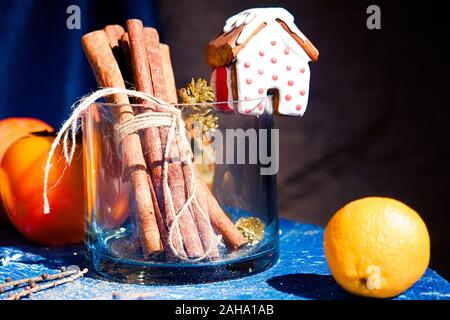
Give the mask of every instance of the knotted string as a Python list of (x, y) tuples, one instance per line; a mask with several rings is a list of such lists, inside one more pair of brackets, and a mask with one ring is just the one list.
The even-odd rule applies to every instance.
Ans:
[[(196, 197), (197, 187), (195, 173), (193, 169), (193, 164), (191, 159), (192, 155), (189, 142), (185, 133), (185, 126), (181, 115), (181, 111), (174, 106), (143, 92), (117, 88), (106, 88), (97, 91), (83, 98), (72, 106), (73, 111), (71, 116), (62, 126), (54, 140), (50, 149), (45, 167), (43, 199), (44, 205), (44, 214), (50, 214), (50, 207), (48, 197), (49, 190), (48, 185), (49, 176), (51, 168), (51, 161), (58, 145), (63, 141), (63, 148), (66, 165), (69, 166), (72, 162), (74, 157), (76, 146), (76, 134), (79, 128), (79, 121), (83, 113), (94, 103), (101, 98), (116, 94), (121, 94), (155, 103), (164, 112), (152, 112), (139, 114), (128, 120), (116, 125), (116, 135), (119, 143), (127, 136), (135, 133), (143, 129), (154, 127), (169, 127), (169, 131), (166, 145), (164, 148), (164, 155), (162, 173), (162, 177), (163, 189), (168, 200), (169, 204), (169, 208), (174, 218), (168, 227), (169, 231), (168, 241), (171, 249), (176, 257), (183, 260), (190, 259), (182, 252), (178, 252), (173, 244), (173, 238), (174, 230), (178, 229), (179, 220), (182, 215), (189, 212), (188, 207), (193, 204), (197, 207), (205, 220), (209, 221), (209, 217), (200, 206)], [(181, 137), (181, 142), (184, 147), (189, 153), (185, 161), (190, 171), (191, 177), (191, 185), (188, 189), (188, 198), (180, 210), (176, 213), (174, 206), (172, 195), (168, 182), (168, 159), (171, 145), (177, 137)], [(202, 260), (206, 258), (220, 241), (221, 237), (215, 235), (210, 222), (209, 225), (209, 231), (216, 241), (211, 241), (208, 249), (202, 256), (189, 260), (194, 261)]]

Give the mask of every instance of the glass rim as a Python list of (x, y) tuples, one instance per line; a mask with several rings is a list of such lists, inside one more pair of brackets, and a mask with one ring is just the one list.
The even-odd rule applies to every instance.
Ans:
[(158, 105), (165, 106), (180, 107), (199, 106), (203, 106), (207, 105), (212, 106), (220, 106), (224, 104), (230, 104), (234, 105), (235, 104), (267, 101), (272, 103), (273, 98), (272, 94), (267, 96), (258, 98), (242, 100), (218, 101), (213, 102), (195, 103), (163, 103), (165, 104), (154, 102), (146, 101), (146, 103), (127, 103), (125, 104), (121, 103), (99, 102), (95, 102), (94, 105), (96, 104), (104, 106), (118, 107), (123, 106), (140, 107), (144, 107), (148, 105), (148, 103)]

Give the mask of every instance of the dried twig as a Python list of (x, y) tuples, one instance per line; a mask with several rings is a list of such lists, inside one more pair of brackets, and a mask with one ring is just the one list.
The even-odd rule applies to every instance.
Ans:
[(21, 279), (17, 280), (13, 280), (10, 278), (6, 278), (4, 283), (0, 284), (0, 293), (3, 293), (7, 288), (11, 287), (11, 289), (20, 287), (21, 285), (26, 284), (32, 287), (38, 282), (55, 280), (63, 278), (80, 272), (79, 268), (75, 269), (69, 269), (68, 271), (66, 267), (62, 267), (60, 273), (51, 275), (45, 273), (39, 276)]
[(29, 296), (34, 293), (58, 286), (66, 283), (73, 282), (77, 279), (84, 276), (88, 271), (87, 267), (81, 271), (77, 272), (77, 273), (65, 278), (55, 281), (41, 285), (37, 285), (37, 284), (33, 287), (29, 286), (25, 288), (26, 289), (15, 294), (11, 294), (7, 299), (8, 300), (19, 300), (24, 297)]

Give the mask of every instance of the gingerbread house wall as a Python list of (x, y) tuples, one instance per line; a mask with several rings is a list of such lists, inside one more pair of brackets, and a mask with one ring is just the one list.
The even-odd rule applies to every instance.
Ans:
[(278, 24), (273, 24), (267, 26), (251, 39), (249, 43), (238, 53), (236, 62), (236, 82), (239, 100), (250, 100), (239, 105), (239, 113), (258, 115), (265, 111), (252, 99), (266, 97), (269, 89), (276, 89), (279, 93), (279, 101), (278, 110), (279, 114), (294, 116), (303, 115), (306, 110), (308, 100), (310, 76), (309, 62), (310, 58), (291, 36)]

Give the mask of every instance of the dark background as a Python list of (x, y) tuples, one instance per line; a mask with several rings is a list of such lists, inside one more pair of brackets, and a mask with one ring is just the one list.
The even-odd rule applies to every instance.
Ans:
[[(420, 213), (429, 228), (432, 246), (431, 265), (450, 279), (450, 253), (448, 228), (450, 224), (450, 106), (448, 98), (450, 86), (450, 34), (444, 10), (434, 3), (396, 1), (392, 3), (376, 1), (222, 1), (191, 0), (187, 1), (166, 0), (160, 2), (161, 21), (165, 36), (173, 51), (174, 65), (179, 85), (183, 85), (193, 76), (207, 77), (210, 71), (203, 61), (203, 46), (220, 31), (227, 17), (247, 8), (258, 6), (283, 6), (295, 16), (297, 25), (321, 52), (319, 62), (311, 66), (311, 90), (308, 110), (303, 118), (282, 117), (277, 119), (277, 125), (281, 130), (279, 189), (280, 212), (283, 216), (309, 223), (324, 225), (335, 211), (351, 200), (372, 195), (393, 197), (406, 203)], [(366, 28), (366, 9), (369, 4), (377, 4), (381, 7), (382, 29), (373, 31)]]
[[(96, 88), (78, 42), (82, 34), (110, 23), (123, 23), (126, 18), (135, 17), (143, 19), (147, 25), (159, 26), (163, 40), (170, 45), (178, 87), (184, 86), (192, 77), (209, 78), (210, 71), (203, 58), (203, 48), (222, 28), (226, 18), (244, 9), (261, 6), (282, 6), (292, 12), (299, 27), (321, 52), (320, 61), (312, 66), (311, 94), (308, 110), (303, 118), (282, 117), (276, 120), (281, 136), (279, 187), (280, 212), (283, 216), (304, 222), (324, 225), (335, 211), (351, 200), (372, 195), (393, 197), (408, 204), (420, 213), (429, 228), (432, 244), (431, 266), (450, 279), (449, 217), (450, 209), (450, 136), (449, 115), (450, 28), (446, 22), (446, 10), (435, 2), (396, 1), (392, 3), (385, 1), (254, 1), (246, 0), (230, 1), (184, 0), (144, 1), (49, 1), (46, 6), (22, 19), (0, 20), (0, 35), (6, 44), (13, 43), (13, 50), (0, 50), (0, 117), (23, 115), (33, 115), (48, 121), (57, 127), (68, 114), (70, 105), (78, 97)], [(70, 4), (79, 4), (83, 13), (83, 30), (70, 31), (65, 28), (65, 8)], [(381, 6), (382, 30), (366, 29), (366, 8), (370, 3)], [(19, 0), (5, 2), (19, 11)], [(12, 66), (11, 61), (20, 66), (27, 66), (26, 70)], [(17, 95), (19, 89), (26, 94)]]

